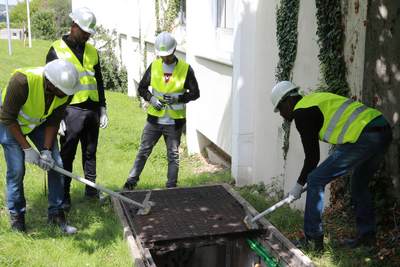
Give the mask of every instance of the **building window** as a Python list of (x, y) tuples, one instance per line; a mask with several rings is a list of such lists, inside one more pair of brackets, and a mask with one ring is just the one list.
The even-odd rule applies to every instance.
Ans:
[(234, 13), (234, 0), (217, 0), (217, 27), (220, 28), (229, 29), (233, 29), (234, 25), (234, 21), (233, 17)]

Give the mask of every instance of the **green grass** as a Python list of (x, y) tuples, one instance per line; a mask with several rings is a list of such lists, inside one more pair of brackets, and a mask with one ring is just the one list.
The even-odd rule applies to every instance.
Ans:
[[(8, 214), (5, 205), (5, 163), (2, 156), (0, 162), (0, 169), (3, 177), (0, 181), (0, 241), (0, 265), (23, 266), (124, 266), (130, 265), (130, 258), (127, 247), (122, 236), (122, 228), (110, 206), (103, 206), (85, 201), (83, 197), (84, 185), (73, 181), (72, 190), (73, 209), (69, 215), (69, 221), (79, 229), (79, 233), (73, 237), (66, 237), (56, 230), (46, 225), (47, 203), (43, 188), (44, 172), (36, 167), (28, 166), (24, 184), (27, 201), (27, 211), (26, 216), (28, 231), (28, 235), (23, 235), (9, 231)], [(145, 122), (145, 114), (139, 107), (139, 102), (119, 93), (107, 92), (108, 110), (110, 121), (109, 127), (101, 131), (98, 149), (98, 175), (97, 182), (115, 191), (121, 188), (133, 163), (140, 140), (141, 132)], [(161, 139), (154, 149), (141, 177), (139, 188), (163, 188), (166, 181), (166, 154), (164, 141)], [(229, 171), (224, 171), (211, 174), (193, 174), (193, 168), (199, 165), (195, 157), (190, 157), (183, 155), (181, 161), (180, 178), (179, 182), (180, 186), (188, 186), (207, 183), (231, 181)], [(82, 175), (81, 159), (79, 152), (74, 167), (74, 173)]]
[(40, 40), (32, 40), (32, 48), (24, 47), (23, 42), (18, 40), (12, 40), (12, 50), (13, 52), (11, 56), (9, 56), (8, 51), (8, 40), (0, 40), (0, 88), (4, 88), (6, 85), (10, 77), (13, 70), (17, 68), (26, 67), (36, 67), (45, 65), (45, 58), (52, 42)]

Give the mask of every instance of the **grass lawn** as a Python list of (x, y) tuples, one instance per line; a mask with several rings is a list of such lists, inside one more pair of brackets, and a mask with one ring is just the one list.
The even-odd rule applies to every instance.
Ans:
[(45, 58), (49, 49), (51, 42), (47, 41), (39, 40), (32, 40), (32, 48), (25, 48), (22, 41), (16, 40), (12, 40), (12, 56), (8, 56), (8, 44), (7, 40), (0, 40), (0, 88), (4, 88), (7, 83), (12, 71), (17, 68), (26, 67), (30, 67), (45, 66)]
[[(110, 205), (101, 206), (97, 203), (85, 201), (83, 197), (84, 185), (73, 180), (72, 193), (73, 208), (69, 216), (69, 221), (80, 230), (77, 235), (70, 237), (64, 236), (57, 230), (46, 225), (47, 209), (47, 197), (44, 191), (44, 179), (45, 173), (38, 168), (28, 165), (24, 182), (27, 201), (27, 210), (26, 217), (28, 234), (21, 234), (9, 231), (8, 212), (5, 203), (5, 163), (2, 153), (0, 159), (0, 266), (131, 266), (131, 260), (126, 243), (123, 238), (121, 226)], [(101, 129), (97, 157), (98, 183), (114, 190), (119, 190), (124, 182), (132, 164), (140, 143), (140, 137), (145, 121), (145, 114), (139, 107), (139, 102), (120, 93), (106, 92), (110, 122), (108, 128)], [(22, 47), (22, 42), (13, 42), (14, 53), (13, 57), (8, 56), (6, 41), (0, 39), (0, 87), (4, 87), (13, 68), (18, 67), (43, 65), (50, 42), (34, 40), (32, 49)], [(192, 186), (209, 183), (232, 183), (229, 170), (214, 169), (207, 165), (198, 156), (188, 156), (186, 152), (186, 144), (183, 137), (181, 149), (181, 164), (179, 179), (179, 186)], [(334, 248), (335, 235), (326, 237), (327, 251), (321, 256), (308, 254), (318, 266), (392, 266), (389, 261), (381, 261), (364, 249), (350, 250)], [(142, 174), (139, 188), (163, 188), (166, 181), (166, 151), (162, 138), (153, 151)], [(287, 207), (283, 207), (267, 217), (269, 220), (289, 238), (295, 237), (302, 228), (302, 214)], [(264, 187), (258, 185), (240, 189), (240, 193), (257, 209), (261, 211), (279, 200), (271, 198)], [(80, 153), (78, 152), (73, 171), (82, 176)], [(342, 222), (343, 226), (348, 228), (346, 222)]]

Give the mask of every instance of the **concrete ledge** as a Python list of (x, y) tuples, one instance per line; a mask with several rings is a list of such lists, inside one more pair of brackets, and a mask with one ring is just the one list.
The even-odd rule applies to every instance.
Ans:
[[(127, 241), (132, 258), (133, 262), (133, 267), (156, 267), (154, 262), (148, 249), (143, 249), (141, 245), (137, 243), (127, 221), (126, 220), (120, 203), (118, 199), (111, 197), (112, 204), (115, 211), (122, 224), (123, 228), (124, 237)], [(145, 255), (141, 255), (140, 251), (144, 251)]]
[[(267, 232), (256, 238), (263, 246), (267, 248), (272, 255), (277, 259), (282, 266), (307, 267), (313, 267), (315, 266), (309, 258), (298, 249), (269, 222), (263, 217), (259, 222)], [(149, 250), (141, 245), (137, 238), (135, 238), (136, 234), (131, 229), (125, 217), (125, 215), (121, 205), (118, 199), (111, 198), (114, 210), (115, 210), (123, 226), (124, 236), (127, 241), (133, 261), (133, 266), (138, 267), (156, 267), (155, 263)], [(234, 197), (248, 213), (254, 216), (259, 213), (228, 184), (222, 184), (226, 191)]]
[[(313, 267), (315, 266), (312, 262), (302, 251), (297, 248), (277, 229), (267, 220), (264, 218), (262, 218), (258, 221), (268, 230), (265, 236), (259, 238), (262, 244), (269, 249), (269, 250), (279, 261), (287, 266), (300, 267)], [(257, 215), (258, 213), (240, 194), (233, 189), (229, 185), (225, 184), (223, 185), (227, 191), (231, 193), (249, 212), (253, 216)]]

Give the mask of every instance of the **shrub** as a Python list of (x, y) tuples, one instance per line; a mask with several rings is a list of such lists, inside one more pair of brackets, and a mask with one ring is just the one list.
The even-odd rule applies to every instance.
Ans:
[(55, 21), (55, 17), (53, 12), (51, 11), (38, 11), (33, 15), (32, 20), (32, 33), (35, 39), (53, 40), (56, 39), (56, 29), (54, 21)]
[(117, 41), (117, 34), (115, 30), (110, 33), (110, 31), (105, 29), (100, 25), (96, 30), (94, 37), (95, 44), (98, 49), (104, 84), (105, 88), (111, 91), (114, 91), (126, 93), (127, 91), (127, 85), (128, 81), (127, 76), (127, 71), (124, 65), (122, 65), (115, 52), (115, 49)]

